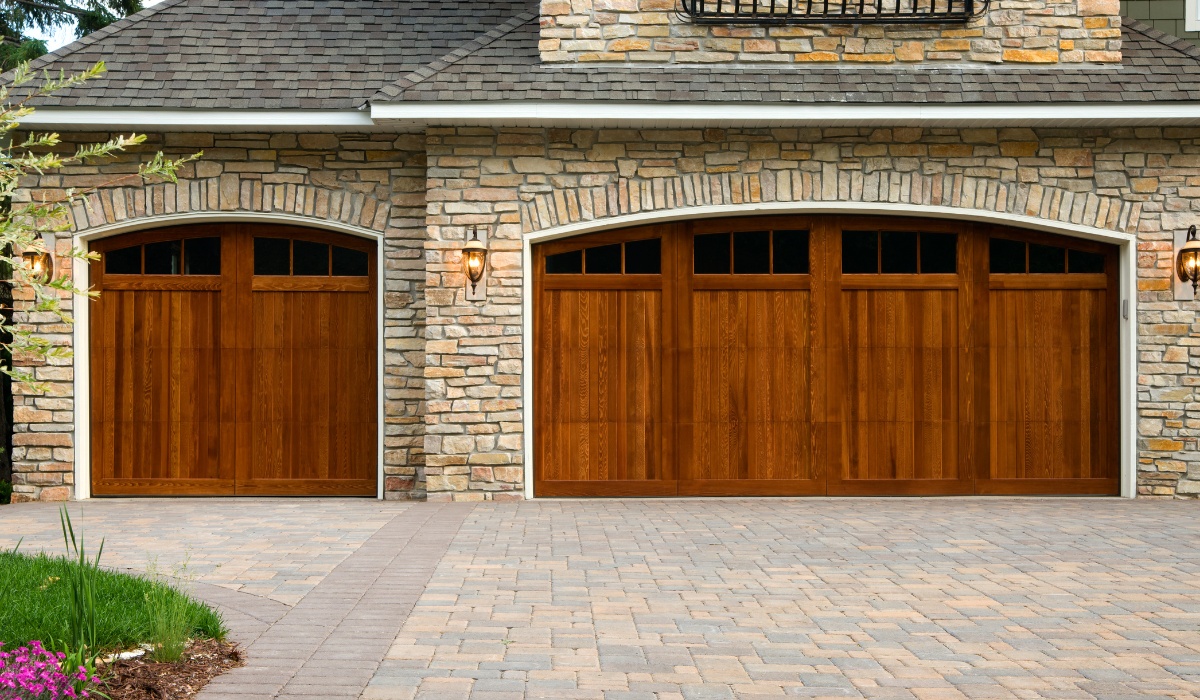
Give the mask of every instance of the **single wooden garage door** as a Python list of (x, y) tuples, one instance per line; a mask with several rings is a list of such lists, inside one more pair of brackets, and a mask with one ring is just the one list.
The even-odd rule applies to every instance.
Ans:
[(95, 495), (374, 495), (376, 491), (377, 418), (375, 245), (341, 234), (277, 225), (226, 224), (175, 227), (105, 239), (92, 246), (102, 259), (92, 265), (91, 284), (100, 293), (90, 312), (91, 420), (92, 489)]
[(755, 217), (656, 225), (546, 243), (535, 247), (535, 494), (540, 495), (691, 495), (1114, 494), (1119, 492), (1117, 250), (1114, 246), (1005, 228), (955, 222), (867, 217)]

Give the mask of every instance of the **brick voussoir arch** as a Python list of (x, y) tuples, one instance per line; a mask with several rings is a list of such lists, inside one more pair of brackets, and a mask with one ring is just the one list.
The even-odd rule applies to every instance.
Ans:
[(76, 202), (71, 209), (71, 231), (80, 234), (96, 228), (144, 219), (169, 217), (173, 215), (237, 213), (278, 214), (381, 232), (388, 228), (390, 203), (369, 194), (297, 184), (265, 184), (260, 181), (223, 177), (216, 177), (128, 187), (107, 188), (91, 194), (85, 202)]
[(521, 203), (521, 220), (524, 234), (571, 224), (650, 212), (710, 206), (777, 203), (855, 202), (957, 208), (1035, 218), (1055, 222), (1128, 233), (1137, 232), (1142, 212), (1142, 203), (1058, 188), (952, 174), (845, 171), (829, 165), (820, 172), (773, 171), (751, 174), (727, 173), (695, 173), (671, 177), (639, 179), (622, 178), (605, 186), (566, 188), (530, 197)]

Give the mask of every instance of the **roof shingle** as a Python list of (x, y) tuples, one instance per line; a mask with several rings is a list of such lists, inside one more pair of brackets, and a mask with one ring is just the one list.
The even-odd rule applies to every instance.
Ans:
[(103, 59), (109, 67), (105, 75), (36, 102), (41, 107), (244, 109), (355, 109), (368, 103), (489, 100), (900, 104), (1185, 102), (1200, 101), (1200, 48), (1136, 21), (1124, 19), (1124, 60), (1120, 66), (994, 66), (790, 67), (722, 65), (582, 65), (542, 64), (538, 49), (538, 0), (168, 0), (82, 39), (36, 62), (34, 67), (77, 72)]
[(965, 65), (870, 67), (773, 67), (722, 65), (621, 65), (585, 66), (540, 63), (538, 50), (538, 26), (536, 17), (441, 69), (398, 81), (374, 96), (374, 102), (558, 100), (678, 102), (833, 103), (915, 103), (922, 104), (1147, 102), (1200, 101), (1200, 48), (1126, 18), (1123, 32), (1124, 60), (1120, 66), (1050, 66), (1024, 67)]

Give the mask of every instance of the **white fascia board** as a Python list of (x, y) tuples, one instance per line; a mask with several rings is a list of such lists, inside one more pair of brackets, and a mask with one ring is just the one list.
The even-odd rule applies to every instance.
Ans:
[(292, 128), (359, 128), (375, 126), (367, 110), (245, 110), (64, 108), (44, 107), (21, 119), (21, 125), (43, 128), (52, 127), (149, 128), (178, 128), (182, 127), (287, 129)]
[(626, 123), (780, 125), (976, 125), (1090, 125), (1155, 124), (1200, 125), (1200, 103), (1111, 103), (1027, 105), (1011, 104), (978, 105), (910, 104), (803, 104), (598, 102), (576, 101), (497, 101), (493, 102), (427, 102), (372, 104), (371, 115), (376, 123), (395, 122), (443, 124), (476, 124), (521, 125), (560, 124), (601, 125)]

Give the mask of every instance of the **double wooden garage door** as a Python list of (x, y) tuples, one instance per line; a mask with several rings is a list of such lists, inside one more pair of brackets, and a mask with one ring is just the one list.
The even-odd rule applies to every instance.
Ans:
[(545, 496), (1021, 494), (1116, 494), (1119, 490), (1117, 249), (1112, 246), (997, 227), (910, 219), (786, 217), (712, 220), (639, 228), (541, 244), (535, 248), (535, 494)]
[(91, 432), (92, 489), (95, 495), (374, 495), (376, 491), (376, 286), (374, 244), (353, 237), (285, 226), (235, 224), (184, 226), (106, 239), (92, 246), (102, 259), (92, 265), (91, 285), (101, 293), (90, 310)]

